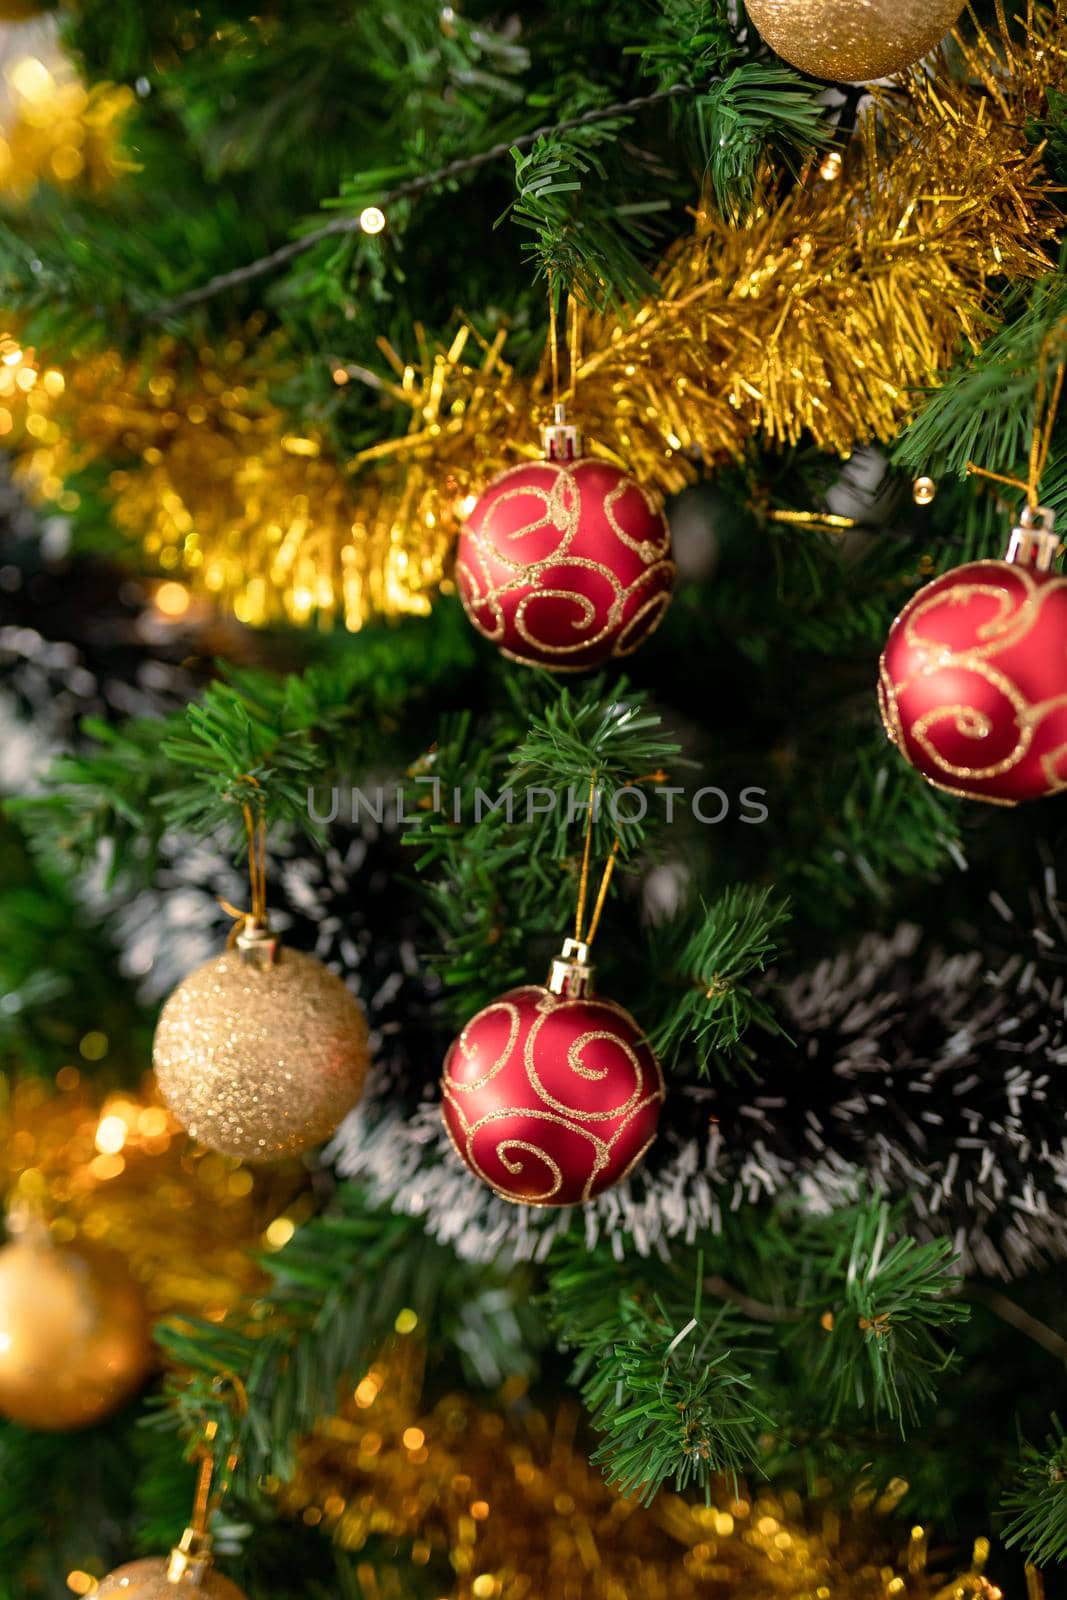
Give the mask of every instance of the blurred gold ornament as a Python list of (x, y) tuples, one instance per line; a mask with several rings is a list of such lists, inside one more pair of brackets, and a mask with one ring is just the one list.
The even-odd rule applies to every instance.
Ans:
[(934, 501), (937, 491), (936, 482), (928, 476), (920, 476), (913, 482), (913, 499), (915, 504), (923, 507), (928, 506)]
[(904, 72), (935, 47), (955, 25), (963, 8), (960, 0), (744, 0), (748, 14), (766, 44), (789, 63), (811, 76), (849, 83), (863, 82)]
[[(817, 165), (780, 201), (770, 173), (764, 197), (736, 227), (702, 208), (694, 236), (678, 241), (658, 268), (660, 294), (625, 315), (586, 318), (568, 397), (592, 453), (626, 467), (650, 490), (672, 495), (723, 459), (738, 459), (752, 437), (772, 447), (808, 438), (821, 450), (845, 455), (863, 443), (890, 441), (950, 365), (962, 341), (977, 343), (995, 328), (996, 299), (1004, 279), (1024, 284), (1049, 272), (1062, 219), (1041, 150), (1025, 133), (1051, 94), (1067, 92), (1067, 18), (1060, 9), (1034, 7), (1022, 39), (986, 35), (959, 46), (959, 76), (910, 75), (906, 93), (875, 93), (839, 163)], [(366, 383), (402, 422), (384, 421), (383, 440), (342, 465), (317, 433), (293, 431), (270, 395), (288, 371), (285, 350), (254, 321), (218, 349), (202, 348), (195, 361), (168, 337), (129, 363), (113, 351), (85, 357), (63, 372), (9, 335), (0, 341), (0, 427), (21, 454), (20, 474), (66, 511), (78, 505), (67, 479), (92, 462), (108, 462), (113, 521), (142, 544), (150, 561), (251, 624), (341, 620), (353, 630), (374, 615), (425, 614), (443, 583), (464, 512), (494, 475), (539, 451), (539, 428), (552, 407), (549, 363), (530, 380), (507, 365), (503, 330), (489, 340), (465, 323), (446, 347), (435, 347), (418, 327), (410, 360), (381, 340), (386, 376), (338, 358), (330, 363), (334, 384)]]
[(30, 54), (8, 64), (4, 73), (13, 107), (0, 130), (0, 199), (23, 201), (42, 183), (66, 187), (77, 185), (98, 193), (108, 188), (122, 173), (136, 170), (136, 165), (124, 155), (121, 145), (121, 126), (136, 97), (129, 86), (100, 82), (87, 89), (62, 63), (48, 63)]
[(230, 950), (199, 967), (176, 988), (162, 1010), (152, 1051), (159, 1089), (173, 1113), (194, 1138), (209, 1148), (249, 1161), (270, 1161), (310, 1149), (327, 1138), (360, 1097), (368, 1064), (367, 1028), (361, 1008), (340, 980), (314, 957), (283, 947), (262, 933), (250, 937), (247, 948)]
[(38, 16), (44, 11), (52, 8), (49, 0), (0, 0), (0, 21), (13, 22), (21, 21)]
[(114, 1253), (85, 1245), (56, 1245), (42, 1224), (32, 1223), (0, 1250), (0, 1414), (16, 1422), (39, 1429), (64, 1430), (88, 1426), (111, 1413), (141, 1386), (152, 1362), (145, 1300), (130, 1276), (127, 1264)]
[(152, 1318), (178, 1313), (219, 1321), (242, 1297), (256, 1294), (266, 1278), (253, 1253), (272, 1246), (276, 1231), (302, 1221), (311, 1204), (305, 1174), (296, 1166), (257, 1173), (192, 1146), (175, 1120), (152, 1095), (133, 1090), (109, 1094), (102, 1103), (87, 1090), (76, 1068), (62, 1067), (54, 1090), (35, 1078), (9, 1086), (0, 1077), (0, 1188), (15, 1206), (30, 1204), (48, 1212), (52, 1236), (58, 1243), (106, 1247), (124, 1259), (134, 1280), (143, 1288)]
[[(360, 1379), (342, 1411), (302, 1446), (294, 1479), (276, 1491), (281, 1509), (311, 1525), (320, 1525), (347, 1551), (374, 1546), (375, 1593), (401, 1600), (415, 1589), (413, 1569), (453, 1569), (449, 1600), (530, 1600), (563, 1595), (572, 1600), (787, 1600), (832, 1595), (834, 1600), (954, 1600), (999, 1594), (981, 1575), (989, 1546), (980, 1540), (969, 1570), (949, 1581), (928, 1570), (925, 1533), (917, 1528), (898, 1557), (898, 1531), (885, 1521), (908, 1488), (897, 1481), (876, 1502), (871, 1494), (845, 1514), (835, 1505), (804, 1504), (796, 1493), (747, 1492), (723, 1485), (710, 1506), (662, 1491), (650, 1508), (614, 1492), (587, 1458), (576, 1413), (567, 1407), (552, 1417), (531, 1405), (517, 1382), (504, 1395), (514, 1408), (493, 1411), (464, 1395), (449, 1395), (426, 1414), (416, 1406), (421, 1379), (416, 1340), (400, 1339)], [(396, 1551), (388, 1565), (381, 1551)]]

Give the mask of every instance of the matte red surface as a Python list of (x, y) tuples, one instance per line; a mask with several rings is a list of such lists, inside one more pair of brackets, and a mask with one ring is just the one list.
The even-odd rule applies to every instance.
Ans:
[(655, 627), (668, 607), (675, 570), (670, 554), (670, 532), (663, 514), (635, 481), (609, 463), (586, 459), (571, 463), (531, 462), (502, 473), (480, 497), (461, 534), (456, 565), (456, 582), (468, 616), (476, 628), (514, 659), (559, 671), (591, 669), (611, 657), (630, 654)]
[(879, 699), (887, 733), (904, 755), (932, 784), (961, 795), (1006, 805), (1045, 796), (1067, 787), (1067, 579), (1057, 573), (1042, 573), (1022, 564), (986, 560), (959, 568), (924, 587), (893, 623), (882, 658)]
[(513, 990), (478, 1013), (454, 1042), (445, 1061), (442, 1083), (444, 1120), (457, 1150), (470, 1169), (505, 1198), (529, 1204), (561, 1206), (584, 1202), (618, 1182), (640, 1159), (655, 1136), (664, 1091), (661, 1071), (635, 1020), (620, 1007), (598, 998), (565, 999), (535, 985)]

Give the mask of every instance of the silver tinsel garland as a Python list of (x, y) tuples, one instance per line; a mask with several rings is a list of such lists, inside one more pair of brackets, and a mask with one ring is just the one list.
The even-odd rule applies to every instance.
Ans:
[[(659, 1140), (645, 1168), (576, 1215), (511, 1206), (480, 1185), (456, 1158), (441, 1126), (435, 1090), (443, 1048), (437, 980), (420, 965), (417, 946), (428, 931), (418, 893), (402, 885), (411, 868), (395, 832), (363, 819), (362, 830), (334, 829), (327, 850), (295, 839), (280, 842), (271, 865), (271, 902), (279, 930), (341, 972), (369, 1009), (378, 1066), (368, 1095), (326, 1152), (341, 1176), (365, 1186), (373, 1200), (424, 1218), (428, 1231), (469, 1259), (538, 1258), (565, 1226), (578, 1225), (591, 1243), (607, 1238), (616, 1254), (656, 1252), (716, 1229), (727, 1212), (789, 1195), (815, 1211), (829, 1210), (871, 1183), (906, 1203), (916, 1232), (950, 1235), (970, 1268), (1010, 1277), (1067, 1254), (1067, 1028), (1065, 1018), (1067, 938), (1051, 870), (1025, 926), (995, 896), (983, 920), (982, 945), (993, 954), (926, 952), (917, 928), (902, 924), (891, 937), (874, 935), (780, 987), (773, 999), (792, 1042), (757, 1037), (755, 1072), (732, 1084), (674, 1081)], [(0, 787), (12, 793), (33, 790), (46, 758), (72, 742), (81, 715), (161, 714), (185, 702), (192, 690), (173, 636), (145, 608), (132, 607), (117, 633), (87, 648), (0, 619)], [(170, 838), (152, 888), (120, 896), (105, 890), (103, 873), (81, 888), (118, 939), (124, 968), (147, 998), (160, 998), (193, 966), (217, 951), (227, 925), (216, 897), (241, 901), (242, 871), (216, 847)], [(19, 576), (0, 568), (0, 587)]]
[[(395, 1210), (424, 1217), (428, 1231), (469, 1259), (540, 1258), (560, 1231), (576, 1221), (590, 1244), (607, 1237), (617, 1255), (658, 1251), (718, 1227), (725, 1211), (789, 1194), (814, 1211), (825, 1211), (851, 1198), (867, 1183), (906, 1202), (917, 1234), (950, 1235), (968, 1268), (1009, 1278), (1067, 1253), (1067, 1088), (1055, 1088), (1067, 1054), (1064, 983), (1054, 881), (1048, 877), (1044, 921), (1028, 938), (1029, 952), (1012, 955), (996, 973), (986, 973), (978, 953), (919, 957), (920, 931), (905, 923), (889, 938), (870, 935), (851, 953), (826, 961), (784, 987), (778, 1001), (793, 1044), (757, 1067), (757, 1078), (732, 1089), (674, 1085), (660, 1145), (645, 1170), (575, 1214), (512, 1206), (476, 1182), (451, 1150), (432, 1099), (408, 1115), (396, 1109), (382, 1080), (340, 1130), (328, 1154), (340, 1173)], [(1011, 913), (999, 902), (992, 911), (1008, 924)]]

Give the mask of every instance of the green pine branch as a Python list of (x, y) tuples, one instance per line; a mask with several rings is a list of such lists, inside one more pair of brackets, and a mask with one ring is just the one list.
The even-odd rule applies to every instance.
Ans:
[(695, 129), (707, 179), (720, 212), (731, 222), (739, 223), (748, 212), (767, 168), (796, 175), (807, 157), (828, 145), (831, 137), (822, 87), (780, 63), (747, 62), (737, 67), (694, 102), (687, 113)]
[(176, 1373), (167, 1386), (168, 1409), (160, 1422), (178, 1425), (188, 1437), (202, 1438), (206, 1424), (216, 1424), (214, 1449), (221, 1464), (236, 1450), (240, 1458), (233, 1484), (239, 1499), (254, 1501), (262, 1477), (291, 1475), (297, 1441), (336, 1410), (340, 1383), (350, 1381), (396, 1329), (401, 1311), (415, 1314), (402, 1327), (419, 1327), (433, 1354), (449, 1349), (471, 1382), (492, 1389), (508, 1375), (531, 1371), (531, 1351), (539, 1344), (539, 1326), (520, 1290), (499, 1274), (457, 1260), (452, 1251), (428, 1238), (418, 1220), (369, 1209), (353, 1186), (342, 1186), (330, 1211), (306, 1223), (282, 1251), (264, 1261), (273, 1285), (246, 1308), (245, 1320), (233, 1315), (224, 1325), (184, 1320), (162, 1324), (156, 1335)]
[(805, 1343), (813, 1358), (813, 1376), (832, 1422), (850, 1410), (888, 1419), (903, 1431), (937, 1395), (937, 1381), (954, 1359), (944, 1337), (953, 1326), (966, 1320), (970, 1309), (956, 1298), (962, 1281), (955, 1252), (949, 1239), (920, 1243), (908, 1235), (894, 1237), (898, 1214), (876, 1197), (825, 1220), (819, 1219), (800, 1229), (794, 1247), (802, 1251), (805, 1283), (800, 1304), (809, 1312)]
[(1009, 1518), (1004, 1534), (1006, 1546), (1021, 1548), (1028, 1562), (1040, 1567), (1067, 1562), (1067, 1435), (1057, 1417), (1052, 1418), (1052, 1429), (1042, 1449), (1024, 1443), (1015, 1471), (1014, 1480), (1003, 1497), (1002, 1508)]
[(960, 1275), (948, 1240), (925, 1244), (899, 1232), (897, 1214), (876, 1197), (816, 1218), (802, 1215), (790, 1204), (730, 1215), (720, 1233), (672, 1251), (670, 1259), (631, 1259), (623, 1272), (609, 1248), (572, 1236), (556, 1242), (548, 1263), (546, 1300), (557, 1341), (575, 1356), (571, 1376), (603, 1437), (596, 1456), (613, 1484), (649, 1500), (665, 1482), (706, 1489), (716, 1473), (736, 1474), (778, 1454), (825, 1450), (830, 1429), (839, 1454), (844, 1440), (856, 1434), (864, 1451), (881, 1449), (880, 1423), (887, 1421), (899, 1430), (932, 1402), (953, 1357), (947, 1338), (969, 1313), (959, 1299)]
[(905, 876), (938, 877), (950, 863), (958, 867), (963, 863), (963, 820), (958, 802), (924, 782), (891, 747), (879, 726), (872, 726), (866, 744), (855, 743), (847, 787), (842, 791), (837, 781), (825, 796), (818, 835), (806, 859), (800, 861), (798, 876), (814, 895), (842, 906), (872, 899), (888, 902)]
[(709, 1495), (713, 1480), (724, 1473), (734, 1478), (758, 1461), (760, 1433), (770, 1425), (741, 1347), (752, 1337), (750, 1327), (726, 1305), (706, 1312), (703, 1305), (703, 1255), (686, 1264), (642, 1262), (634, 1273), (623, 1275), (610, 1256), (592, 1254), (579, 1244), (557, 1247), (549, 1273), (549, 1302), (559, 1342), (575, 1356), (571, 1377), (603, 1438), (594, 1459), (603, 1465), (608, 1482), (648, 1504), (669, 1479), (679, 1491), (694, 1487)]
[(565, 687), (545, 695), (540, 707), (533, 707), (528, 729), (510, 759), (514, 786), (543, 785), (569, 801), (548, 814), (534, 849), (557, 857), (576, 852), (588, 813), (591, 788), (594, 792), (593, 853), (603, 856), (618, 837), (624, 858), (652, 838), (657, 820), (654, 806), (643, 806), (647, 794), (633, 795), (634, 789), (649, 790), (665, 782), (671, 771), (692, 764), (682, 760), (679, 742), (664, 730), (662, 715), (651, 707), (648, 694), (631, 690), (625, 678), (612, 682), (603, 674), (585, 683), (581, 694)]
[(536, 264), (537, 276), (545, 279), (557, 310), (568, 294), (593, 310), (604, 311), (657, 293), (657, 284), (646, 263), (658, 235), (648, 219), (669, 209), (670, 200), (653, 197), (622, 201), (597, 146), (611, 139), (617, 141), (630, 119), (619, 117), (570, 133), (541, 137), (529, 152), (513, 149), (517, 195), (506, 215), (535, 237), (522, 247)]
[(702, 908), (702, 920), (673, 957), (666, 952), (659, 965), (667, 972), (666, 987), (682, 985), (677, 1000), (648, 1036), (655, 1052), (670, 1063), (686, 1049), (693, 1049), (698, 1070), (703, 1074), (738, 1045), (752, 1025), (777, 1034), (782, 1031), (764, 994), (752, 985), (777, 953), (776, 936), (789, 917), (789, 906), (769, 890), (736, 885)]
[(662, 90), (678, 83), (701, 87), (732, 64), (744, 53), (726, 7), (718, 0), (663, 0), (655, 7), (644, 8), (644, 15), (635, 19), (636, 28), (626, 41), (627, 50), (638, 55), (641, 67)]
[(97, 1069), (109, 1082), (139, 1074), (147, 1047), (149, 1018), (118, 969), (118, 958), (104, 928), (73, 899), (65, 876), (34, 856), (18, 830), (0, 812), (0, 1098), (10, 1088), (5, 1074), (51, 1076), (62, 1066), (80, 1058), (82, 1042), (93, 1036), (83, 1057), (99, 1061)]
[(309, 666), (303, 673), (281, 674), (219, 665), (221, 676), (182, 712), (167, 718), (132, 718), (116, 726), (89, 718), (82, 723), (83, 747), (57, 758), (45, 775), (42, 793), (8, 800), (6, 806), (38, 850), (80, 871), (92, 868), (105, 848), (111, 882), (152, 875), (164, 835), (180, 831), (216, 836), (239, 852), (245, 846), (244, 806), (274, 825), (298, 827), (317, 839), (321, 835), (308, 796), (340, 778), (349, 778), (392, 751), (401, 719), (414, 720), (428, 691), (427, 664), (443, 677), (461, 681), (474, 657), (470, 633), (450, 627), (447, 618), (427, 636), (414, 630), (364, 638), (361, 648)]
[[(965, 358), (927, 399), (917, 417), (901, 435), (894, 450), (894, 461), (912, 471), (935, 477), (966, 476), (969, 463), (1005, 475), (1025, 477), (1035, 419), (1035, 404), (1039, 379), (1052, 380), (1057, 365), (1067, 356), (1067, 276), (1062, 270), (1036, 285), (1025, 298), (1010, 295), (1006, 306), (1007, 324)], [(1060, 415), (1057, 451), (1062, 451), (1067, 421)]]

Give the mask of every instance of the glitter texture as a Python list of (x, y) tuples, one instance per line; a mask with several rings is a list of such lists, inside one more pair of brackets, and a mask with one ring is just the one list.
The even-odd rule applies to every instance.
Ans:
[(243, 1591), (218, 1572), (211, 1570), (201, 1579), (170, 1581), (167, 1575), (168, 1561), (164, 1558), (149, 1558), (125, 1565), (104, 1579), (96, 1593), (100, 1600), (110, 1597), (120, 1597), (124, 1600), (246, 1600)]
[(844, 82), (862, 82), (903, 72), (932, 50), (955, 25), (961, 10), (960, 0), (745, 0), (748, 14), (766, 43), (792, 65), (813, 76)]
[(198, 968), (179, 985), (163, 1008), (155, 1038), (154, 1063), (160, 1091), (177, 1118), (196, 1140), (219, 1152), (246, 1160), (272, 1160), (311, 1148), (329, 1136), (360, 1096), (368, 1064), (367, 1028), (359, 1006), (339, 979), (312, 956), (282, 948), (272, 966), (229, 951)]

